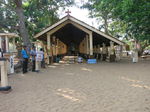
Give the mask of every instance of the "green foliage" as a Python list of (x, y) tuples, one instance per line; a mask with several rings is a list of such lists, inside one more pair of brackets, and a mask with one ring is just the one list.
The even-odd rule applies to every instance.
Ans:
[(133, 35), (131, 36), (138, 40), (150, 40), (150, 33), (149, 35), (150, 28), (149, 23), (150, 25), (150, 19), (149, 21), (150, 15), (150, 1), (148, 0), (122, 0), (122, 2), (117, 4), (117, 6), (114, 13), (116, 17), (120, 19), (122, 21), (126, 22), (127, 26), (128, 25), (127, 29), (127, 33), (131, 35)]
[(109, 30), (110, 34), (114, 36), (115, 37), (124, 39), (122, 38), (126, 38), (128, 41), (129, 39), (126, 33), (127, 25), (128, 24), (126, 24), (122, 21), (118, 21), (120, 20), (116, 21), (113, 21), (113, 22), (109, 24)]
[(17, 24), (17, 17), (14, 10), (12, 10), (12, 7), (10, 2), (7, 3), (5, 0), (1, 0), (0, 3), (1, 4), (0, 7), (0, 32), (6, 32), (4, 31), (12, 32), (16, 32), (17, 28), (16, 26)]
[(108, 25), (110, 21), (109, 21), (112, 16), (112, 13), (111, 13), (113, 9), (113, 7), (112, 0), (88, 0), (88, 2), (82, 6), (82, 8), (86, 8), (89, 9), (90, 13), (90, 17), (95, 18), (101, 22), (103, 22), (103, 24), (98, 28), (103, 29), (103, 28), (105, 29), (105, 33), (109, 33), (108, 29)]
[[(99, 20), (103, 22), (103, 25), (107, 24), (103, 21), (102, 20), (102, 18), (107, 20), (108, 32), (112, 34), (113, 36), (120, 35), (120, 33), (123, 37), (132, 38), (133, 38), (139, 41), (141, 41), (148, 40), (150, 43), (150, 32), (149, 34), (150, 28), (150, 1), (148, 0), (87, 0), (89, 1), (85, 4), (84, 4), (83, 8), (85, 8), (89, 9), (91, 17), (99, 19)], [(101, 26), (100, 27), (101, 29)], [(102, 27), (103, 29), (103, 26)]]
[[(56, 22), (59, 18), (59, 16), (57, 13), (60, 7), (65, 8), (65, 6), (71, 5), (74, 3), (73, 0), (22, 0), (23, 2), (22, 8), (23, 6), (23, 8), (26, 21), (26, 25), (28, 29), (30, 37), (30, 39), (34, 40), (33, 37), (33, 36), (47, 26), (52, 24)], [(18, 23), (18, 19), (16, 15), (15, 8), (16, 7), (14, 4), (13, 0), (0, 0), (0, 31), (3, 32), (14, 32), (19, 33), (18, 28), (19, 30)]]

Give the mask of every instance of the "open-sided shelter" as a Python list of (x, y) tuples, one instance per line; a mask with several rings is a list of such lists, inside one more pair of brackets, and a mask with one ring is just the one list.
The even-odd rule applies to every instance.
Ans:
[(93, 55), (94, 47), (95, 46), (102, 46), (104, 43), (106, 46), (110, 46), (110, 42), (114, 42), (115, 45), (124, 45), (124, 42), (123, 42), (118, 39), (106, 34), (91, 26), (69, 15), (67, 15), (54, 24), (46, 28), (42, 31), (35, 35), (34, 38), (39, 39), (37, 40), (45, 41), (47, 44), (47, 48), (50, 56), (63, 55), (73, 55), (82, 54), (89, 55)]

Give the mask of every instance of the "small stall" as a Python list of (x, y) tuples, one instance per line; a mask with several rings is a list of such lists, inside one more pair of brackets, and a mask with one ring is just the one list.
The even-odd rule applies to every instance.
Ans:
[(14, 52), (15, 52), (15, 38), (20, 36), (16, 35), (18, 34), (12, 33), (0, 33), (0, 47), (3, 53), (9, 53), (10, 51), (10, 50), (9, 41), (11, 37), (12, 39), (12, 49), (11, 47), (12, 50), (11, 51)]
[[(7, 62), (10, 63), (6, 65), (9, 66), (7, 68), (8, 74), (13, 73), (14, 73), (14, 59), (13, 58), (15, 54), (16, 56), (16, 47), (15, 38), (20, 36), (16, 35), (18, 34), (12, 33), (0, 33), (0, 49), (2, 56), (3, 57), (10, 60)], [(12, 40), (12, 44), (10, 46), (10, 38)]]
[[(1, 82), (0, 87), (0, 91), (7, 91), (11, 89), (11, 86), (7, 86), (9, 85), (8, 82), (8, 73), (14, 73), (14, 62), (13, 53), (15, 50), (15, 37), (18, 37), (18, 35), (14, 33), (0, 33), (0, 55), (1, 53), (0, 58), (0, 78)], [(13, 40), (12, 48), (14, 50), (10, 52), (9, 45), (9, 39), (12, 38)]]

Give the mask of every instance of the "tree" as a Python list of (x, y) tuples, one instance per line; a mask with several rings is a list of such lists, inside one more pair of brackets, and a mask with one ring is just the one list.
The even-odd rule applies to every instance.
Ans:
[(7, 3), (6, 0), (1, 0), (0, 3), (0, 32), (16, 32), (17, 28), (16, 26), (18, 23), (17, 24), (17, 19), (15, 13), (15, 12), (12, 7), (10, 2)]
[(34, 34), (40, 31), (48, 25), (50, 25), (57, 21), (59, 17), (57, 13), (57, 12), (61, 6), (62, 7), (65, 8), (65, 6), (71, 5), (74, 3), (73, 0), (1, 0), (0, 3), (0, 20), (1, 18), (0, 25), (0, 31), (5, 32), (14, 32), (19, 33), (22, 38), (24, 44), (26, 45), (30, 43), (30, 40), (33, 40), (33, 36), (36, 35)]
[(31, 44), (29, 38), (28, 29), (26, 27), (25, 22), (26, 20), (25, 19), (24, 12), (22, 6), (22, 0), (14, 0), (16, 14), (18, 17), (19, 22), (18, 20), (19, 26), (19, 28), (20, 34), (23, 40), (24, 45), (28, 46), (29, 45), (30, 47)]
[(47, 25), (51, 25), (57, 21), (58, 21), (59, 17), (59, 15), (57, 13), (60, 7), (66, 8), (65, 7), (65, 6), (72, 5), (74, 3), (73, 0), (30, 0), (26, 1), (23, 5), (25, 10), (25, 15), (28, 19), (28, 25), (29, 33), (31, 37), (31, 39), (33, 39), (32, 37), (37, 33), (47, 26)]
[(112, 0), (88, 0), (88, 2), (83, 5), (82, 8), (86, 8), (89, 9), (90, 13), (90, 17), (95, 18), (100, 21), (103, 22), (103, 25), (100, 26), (100, 29), (104, 28), (105, 32), (105, 33), (109, 34), (109, 30), (108, 29), (109, 23), (112, 18), (112, 13), (111, 13), (113, 9), (113, 7)]
[(134, 38), (138, 40), (149, 40), (150, 42), (150, 33), (149, 35), (150, 28), (149, 23), (150, 25), (150, 19), (149, 21), (150, 15), (150, 10), (149, 5), (150, 7), (150, 1), (148, 0), (122, 0), (122, 2), (120, 4), (118, 3), (116, 8), (114, 12), (114, 15), (122, 21), (126, 22), (127, 26), (128, 25), (127, 29), (127, 33), (129, 33)]
[[(121, 34), (120, 36), (133, 39), (133, 38), (142, 43), (146, 41), (146, 43), (149, 42), (150, 44), (150, 32), (149, 34), (150, 28), (150, 10), (149, 5), (150, 7), (150, 1), (148, 0), (88, 0), (88, 2), (82, 7), (87, 8), (88, 8), (90, 12), (90, 16), (91, 16), (100, 20), (100, 22), (102, 18), (106, 34), (108, 32), (114, 36), (118, 36), (119, 38), (119, 34)], [(110, 21), (110, 22), (107, 21), (111, 20)]]

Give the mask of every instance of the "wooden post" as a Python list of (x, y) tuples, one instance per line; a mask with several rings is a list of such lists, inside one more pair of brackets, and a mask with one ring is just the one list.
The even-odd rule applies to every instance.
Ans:
[(107, 48), (106, 47), (105, 43), (103, 43), (102, 52), (102, 60), (105, 61), (106, 61)]
[(56, 39), (57, 43), (56, 48), (56, 57), (58, 55), (58, 51), (59, 47), (58, 45), (59, 39)]
[(114, 42), (110, 41), (110, 55), (114, 55)]
[(87, 50), (87, 54), (89, 54), (89, 39), (87, 34), (86, 36), (86, 40), (87, 44), (86, 43), (87, 47), (86, 45)]
[(86, 46), (87, 48), (86, 43), (86, 36), (83, 41), (84, 43), (84, 54), (86, 54)]
[(110, 52), (109, 56), (109, 60), (110, 62), (114, 62), (116, 57), (115, 56), (115, 55), (114, 42), (110, 41), (110, 50), (109, 54)]
[(47, 57), (47, 64), (50, 64), (50, 60), (49, 59), (50, 54), (51, 50), (50, 52), (51, 42), (51, 38), (50, 34), (47, 34), (47, 48), (48, 52)]
[(89, 35), (90, 47), (90, 55), (93, 55), (93, 40), (92, 31)]
[(98, 55), (98, 60), (101, 60), (101, 49), (100, 45), (96, 46), (98, 47), (98, 53), (97, 51)]

